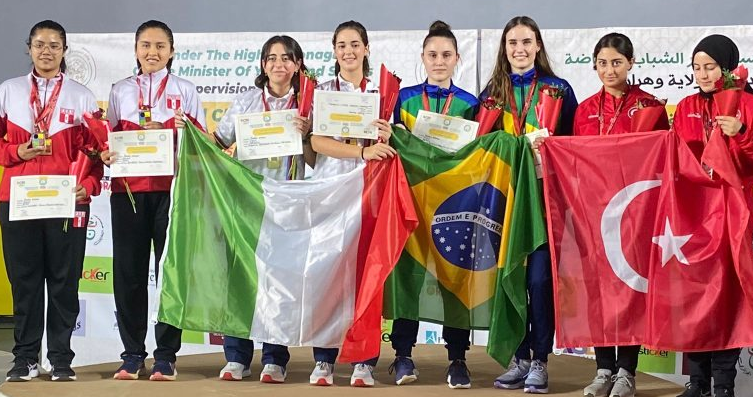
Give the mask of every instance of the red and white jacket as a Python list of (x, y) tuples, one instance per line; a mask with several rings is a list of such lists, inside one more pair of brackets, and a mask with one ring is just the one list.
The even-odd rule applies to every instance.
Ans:
[[(608, 93), (602, 89), (597, 93), (581, 102), (576, 109), (573, 127), (573, 135), (599, 135), (606, 132), (621, 100)], [(654, 99), (654, 96), (642, 90), (637, 86), (631, 86), (622, 100), (625, 101), (619, 114), (609, 134), (621, 134), (631, 132), (631, 118), (638, 109), (638, 101), (645, 99)], [(668, 118), (665, 112), (659, 119), (653, 129), (657, 130), (669, 130)], [(599, 112), (600, 102), (601, 104), (603, 95), (602, 115), (604, 131), (600, 131)]]
[[(0, 201), (9, 201), (11, 177), (30, 175), (68, 175), (70, 164), (77, 159), (78, 152), (87, 147), (99, 149), (97, 142), (83, 122), (82, 114), (99, 110), (94, 94), (84, 86), (67, 77), (62, 73), (51, 79), (40, 78), (33, 72), (27, 75), (7, 80), (0, 85), (0, 161), (0, 165), (5, 168), (0, 185)], [(41, 106), (45, 107), (59, 79), (63, 79), (58, 99), (52, 114), (48, 135), (52, 142), (52, 155), (40, 155), (28, 161), (22, 160), (18, 155), (18, 146), (29, 144), (33, 130), (35, 115), (30, 101), (32, 81), (37, 84)], [(78, 203), (90, 203), (90, 196), (98, 195), (101, 190), (101, 181), (104, 171), (101, 162), (95, 162), (88, 177), (78, 182), (86, 189), (87, 199)]]
[[(139, 81), (142, 87), (137, 87), (137, 80), (136, 76), (129, 77), (114, 84), (110, 94), (107, 115), (113, 131), (141, 130), (139, 123), (139, 88), (141, 89), (144, 105), (152, 105), (151, 114), (151, 120), (161, 122), (165, 128), (172, 128), (174, 132), (174, 137), (177, 144), (177, 132), (174, 120), (176, 109), (182, 109), (186, 116), (199, 128), (206, 131), (205, 113), (194, 84), (189, 81), (170, 74), (164, 91), (154, 103), (161, 83), (168, 74), (166, 68), (153, 73), (139, 75)], [(123, 179), (127, 180), (131, 192), (146, 192), (169, 191), (171, 186), (172, 176), (112, 178), (112, 191), (116, 193), (126, 191)]]
[[(705, 132), (703, 124), (704, 108), (709, 105), (709, 101), (713, 101), (713, 97), (697, 93), (684, 98), (678, 103), (673, 120), (672, 130), (683, 139), (699, 161), (705, 147), (704, 138)], [(753, 95), (743, 91), (737, 117), (745, 125), (745, 132), (727, 139), (731, 156), (740, 175), (743, 179), (745, 185), (749, 187), (753, 182)], [(714, 120), (718, 114), (716, 106), (711, 106), (710, 119)]]

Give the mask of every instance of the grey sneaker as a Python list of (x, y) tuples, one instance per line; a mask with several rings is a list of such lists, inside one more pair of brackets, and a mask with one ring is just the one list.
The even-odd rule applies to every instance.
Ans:
[(333, 383), (333, 376), (334, 364), (321, 361), (317, 361), (315, 366), (310, 376), (310, 384), (320, 386), (331, 386)]
[(635, 382), (635, 378), (631, 373), (627, 371), (622, 368), (620, 368), (617, 374), (612, 377), (612, 381), (615, 383), (609, 395), (611, 397), (634, 397), (636, 392)]
[(494, 387), (500, 389), (519, 389), (523, 387), (527, 376), (531, 368), (531, 360), (519, 360), (515, 357), (508, 367), (507, 371), (494, 380)]
[(612, 374), (611, 370), (607, 369), (597, 369), (597, 374), (591, 384), (584, 388), (583, 395), (586, 397), (606, 397), (609, 393), (612, 387), (613, 383), (612, 378)]
[(548, 393), (548, 380), (547, 363), (539, 360), (533, 360), (531, 364), (531, 368), (524, 384), (524, 393), (540, 394), (544, 394)]

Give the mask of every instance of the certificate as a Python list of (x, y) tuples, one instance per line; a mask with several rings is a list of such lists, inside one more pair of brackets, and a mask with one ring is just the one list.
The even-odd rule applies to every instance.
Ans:
[(458, 117), (453, 117), (423, 110), (419, 110), (412, 132), (413, 135), (430, 144), (447, 152), (452, 153), (456, 152), (475, 139), (478, 129), (479, 123)]
[(313, 135), (335, 136), (347, 138), (353, 138), (378, 139), (378, 128), (370, 123), (379, 118), (379, 105), (380, 99), (378, 93), (345, 92), (316, 90), (314, 94), (314, 110)]
[[(534, 131), (524, 134), (531, 144), (535, 140), (540, 137), (545, 138), (550, 136), (548, 129), (544, 128), (539, 130)], [(540, 179), (542, 178), (542, 170), (541, 166), (542, 164), (541, 155), (538, 150), (534, 150), (534, 162), (537, 178)]]
[(73, 218), (75, 214), (75, 193), (76, 177), (68, 175), (35, 175), (31, 176), (21, 176), (11, 177), (10, 186), (9, 221), (55, 218)]
[(297, 109), (237, 115), (235, 119), (235, 128), (238, 158), (240, 160), (249, 160), (303, 154), (302, 137), (293, 123), (294, 118), (298, 113)]
[(157, 130), (141, 130), (110, 132), (108, 135), (110, 150), (116, 153), (115, 162), (110, 165), (110, 177), (119, 177), (165, 176), (174, 174), (174, 142), (172, 129), (161, 129)]

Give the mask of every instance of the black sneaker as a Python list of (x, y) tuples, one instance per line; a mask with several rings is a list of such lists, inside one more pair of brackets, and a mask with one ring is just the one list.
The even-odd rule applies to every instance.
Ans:
[(449, 387), (453, 389), (467, 389), (471, 388), (471, 384), (470, 373), (467, 367), (465, 360), (460, 360), (458, 359), (451, 362), (447, 372), (447, 382)]
[(38, 365), (36, 362), (30, 360), (18, 358), (15, 361), (14, 366), (7, 372), (6, 381), (9, 382), (18, 382), (29, 381), (33, 378), (38, 377), (39, 374)]
[(676, 397), (711, 397), (711, 393), (710, 390), (703, 390), (700, 386), (692, 384), (688, 382), (685, 386), (686, 390), (681, 394)]
[(69, 365), (61, 365), (59, 366), (53, 366), (51, 374), (51, 381), (76, 381), (76, 374)]

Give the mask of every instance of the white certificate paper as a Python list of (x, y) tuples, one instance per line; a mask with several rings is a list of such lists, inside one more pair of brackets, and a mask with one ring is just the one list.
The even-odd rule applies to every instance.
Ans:
[(370, 123), (379, 118), (379, 93), (346, 92), (315, 90), (314, 95), (314, 110), (313, 131), (314, 135), (334, 136), (346, 138), (378, 139), (378, 128)]
[(424, 141), (447, 152), (452, 153), (456, 152), (475, 139), (478, 129), (479, 123), (458, 117), (453, 117), (427, 111), (419, 110), (413, 129), (412, 134)]
[(110, 165), (110, 177), (119, 177), (165, 176), (174, 175), (174, 142), (172, 129), (160, 129), (158, 130), (141, 130), (110, 132), (108, 135), (110, 151), (116, 152), (116, 158), (114, 163)]
[[(531, 144), (535, 140), (540, 137), (545, 138), (550, 136), (548, 129), (544, 128), (539, 130), (534, 131), (524, 134)], [(536, 173), (538, 179), (542, 179), (542, 170), (541, 166), (542, 164), (541, 155), (538, 150), (534, 150), (534, 161)]]
[(294, 118), (298, 113), (296, 109), (237, 115), (235, 121), (238, 160), (249, 160), (303, 154), (302, 137), (293, 123)]
[(75, 176), (65, 175), (34, 175), (11, 177), (9, 212), (9, 221), (55, 218), (73, 218), (75, 213)]

